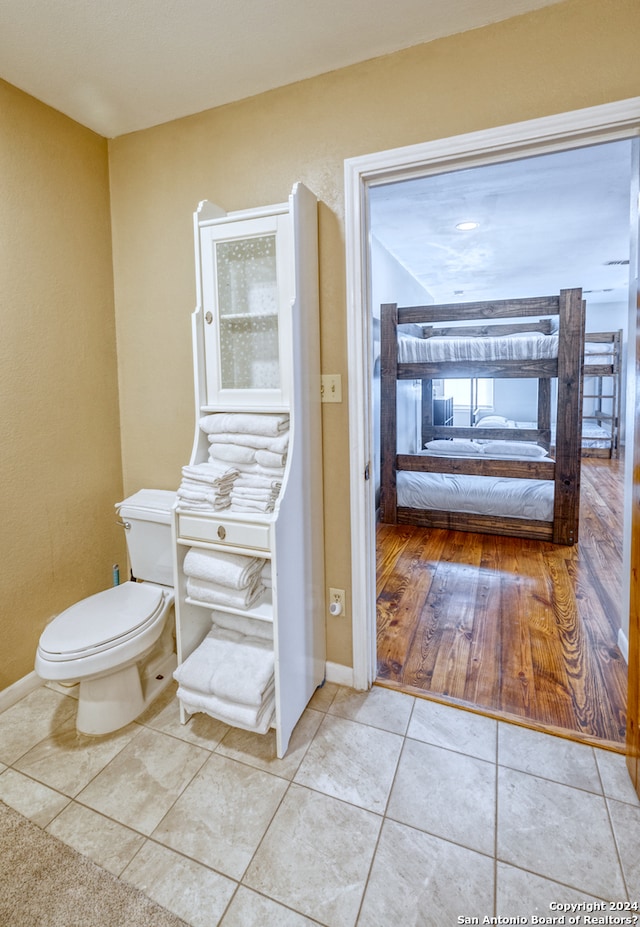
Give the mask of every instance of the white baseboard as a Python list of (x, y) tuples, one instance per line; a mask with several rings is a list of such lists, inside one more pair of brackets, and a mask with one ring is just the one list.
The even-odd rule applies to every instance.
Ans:
[(45, 684), (43, 681), (34, 671), (29, 674), (8, 687), (0, 691), (0, 711), (3, 711), (15, 704), (23, 697), (38, 688)]
[(621, 628), (618, 633), (618, 646), (628, 666), (629, 658), (629, 648), (627, 635), (625, 633)]
[(325, 671), (326, 681), (349, 687), (353, 687), (353, 668), (348, 666), (327, 661)]

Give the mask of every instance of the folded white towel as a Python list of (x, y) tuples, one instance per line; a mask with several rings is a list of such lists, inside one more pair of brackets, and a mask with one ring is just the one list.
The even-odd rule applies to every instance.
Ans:
[(283, 468), (286, 462), (287, 455), (286, 452), (282, 453), (275, 453), (269, 450), (258, 450), (255, 454), (255, 459), (258, 464), (265, 467)]
[(264, 563), (262, 558), (196, 548), (190, 548), (185, 557), (183, 568), (185, 575), (239, 590), (255, 584), (256, 575), (261, 573)]
[(241, 590), (234, 590), (221, 585), (195, 579), (191, 577), (187, 577), (186, 587), (187, 595), (196, 600), (211, 605), (218, 605), (246, 610), (256, 606), (267, 591), (257, 575), (254, 584)]
[(179, 498), (179, 507), (182, 512), (189, 512), (206, 513), (217, 512), (229, 509), (231, 504), (229, 498), (227, 497), (217, 499), (213, 502), (192, 500)]
[(238, 470), (234, 467), (230, 467), (228, 463), (223, 463), (210, 460), (209, 461), (193, 465), (187, 465), (182, 468), (182, 474), (183, 478), (201, 482), (210, 483), (214, 485), (218, 483), (232, 481), (239, 475)]
[(256, 639), (273, 642), (273, 626), (271, 622), (247, 616), (218, 611), (214, 611), (211, 616), (213, 624), (218, 628), (237, 632), (245, 636), (249, 639)]
[(231, 503), (231, 511), (257, 513), (269, 513), (273, 511), (275, 507), (275, 500), (266, 501), (248, 500), (235, 500), (232, 496)]
[[(256, 460), (256, 454), (260, 452), (251, 447), (227, 443), (211, 443), (209, 446), (209, 459), (235, 463), (250, 463)], [(266, 454), (271, 452), (262, 452)]]
[(189, 713), (204, 712), (231, 726), (258, 733), (265, 734), (269, 729), (272, 723), (275, 711), (275, 698), (273, 694), (268, 697), (260, 708), (238, 705), (227, 700), (194, 692), (184, 687), (180, 686), (177, 691), (177, 695)]
[(234, 488), (231, 494), (232, 499), (236, 499), (239, 501), (245, 500), (270, 501), (277, 499), (278, 492), (271, 489), (256, 489), (240, 487), (238, 488)]
[(200, 428), (208, 434), (217, 433), (241, 433), (276, 437), (288, 430), (289, 422), (289, 416), (285, 415), (242, 413), (214, 413), (200, 419)]
[(265, 691), (273, 684), (274, 655), (271, 643), (265, 640), (228, 639), (229, 631), (214, 627), (196, 649), (174, 672), (174, 678), (182, 685), (193, 691), (226, 699), (244, 705), (259, 706), (263, 704)]
[(208, 439), (209, 443), (216, 443), (233, 444), (250, 447), (256, 450), (260, 449), (269, 450), (275, 453), (282, 453), (286, 452), (289, 441), (289, 433), (288, 431), (277, 437), (260, 435), (237, 433), (223, 433), (215, 432), (208, 435)]
[(233, 485), (233, 490), (249, 488), (268, 489), (276, 492), (280, 491), (282, 484), (281, 479), (266, 476), (255, 473), (248, 473), (242, 472), (235, 481)]
[(178, 488), (178, 494), (181, 499), (189, 499), (195, 502), (215, 502), (223, 496), (228, 496), (231, 492), (231, 486), (227, 489), (222, 490), (210, 485), (206, 483), (195, 483), (184, 480)]
[(238, 462), (234, 465), (242, 477), (249, 476), (260, 476), (267, 479), (283, 482), (284, 471), (284, 467), (265, 467), (257, 463), (249, 464)]

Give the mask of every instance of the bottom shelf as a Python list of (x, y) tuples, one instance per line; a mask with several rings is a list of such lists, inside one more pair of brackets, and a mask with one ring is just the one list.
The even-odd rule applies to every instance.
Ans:
[(177, 695), (183, 709), (180, 720), (185, 721), (184, 713), (203, 712), (231, 726), (263, 734), (272, 726), (275, 714), (275, 658), (272, 640), (244, 633), (242, 624), (223, 627), (214, 624), (201, 642), (173, 673), (179, 685)]

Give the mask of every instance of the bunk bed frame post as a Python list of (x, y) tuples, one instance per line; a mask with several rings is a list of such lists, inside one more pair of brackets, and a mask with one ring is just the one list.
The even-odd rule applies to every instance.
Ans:
[(394, 304), (381, 304), (381, 374), (380, 431), (380, 516), (384, 523), (397, 524), (396, 464), (397, 448), (397, 386), (398, 366), (397, 347), (398, 305)]
[(549, 450), (551, 445), (551, 378), (540, 378), (538, 381), (538, 404), (537, 427), (543, 433), (538, 440)]
[(583, 351), (575, 351), (575, 344), (584, 345), (585, 325), (585, 313), (581, 289), (560, 290), (559, 305), (560, 324), (565, 336), (560, 339), (558, 351), (558, 406), (556, 428), (554, 514), (553, 543), (568, 545), (576, 543), (578, 536), (580, 468), (582, 433), (582, 379)]
[(431, 438), (434, 423), (433, 404), (433, 380), (421, 380), (421, 447)]

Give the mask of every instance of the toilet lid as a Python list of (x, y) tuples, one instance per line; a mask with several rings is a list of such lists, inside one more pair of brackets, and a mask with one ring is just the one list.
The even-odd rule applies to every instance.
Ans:
[(162, 588), (130, 581), (91, 596), (77, 603), (58, 615), (45, 629), (40, 639), (40, 649), (48, 654), (66, 655), (77, 654), (98, 650), (132, 636), (156, 615), (164, 600)]

